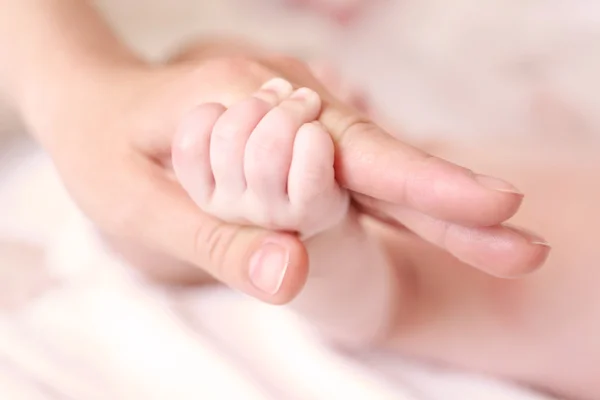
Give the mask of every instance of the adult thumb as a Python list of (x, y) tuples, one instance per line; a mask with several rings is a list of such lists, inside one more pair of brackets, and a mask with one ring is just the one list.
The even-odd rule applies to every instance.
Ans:
[(265, 230), (259, 228), (226, 223), (201, 211), (193, 202), (177, 182), (166, 177), (163, 168), (150, 165), (151, 171), (140, 171), (139, 177), (130, 181), (140, 186), (136, 191), (144, 193), (143, 201), (137, 202), (138, 208), (129, 212), (129, 221), (124, 229), (133, 238), (143, 238), (147, 245), (204, 270), (218, 280), (232, 288), (271, 304), (284, 304), (292, 300), (302, 289), (307, 278), (308, 266), (308, 257), (304, 245), (296, 235)]

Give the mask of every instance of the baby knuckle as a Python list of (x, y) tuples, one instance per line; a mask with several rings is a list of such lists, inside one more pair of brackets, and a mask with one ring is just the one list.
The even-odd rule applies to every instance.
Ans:
[(268, 119), (270, 124), (277, 127), (278, 132), (285, 133), (289, 134), (294, 133), (297, 128), (298, 123), (295, 116), (286, 109), (282, 107), (276, 107), (267, 115), (266, 119)]
[(226, 121), (223, 123), (222, 121), (217, 129), (213, 129), (210, 136), (211, 145), (229, 145), (237, 140), (237, 136), (236, 134), (238, 129), (234, 121)]
[[(260, 115), (268, 111), (271, 107), (272, 103), (262, 98), (254, 97), (254, 96), (247, 99), (243, 105), (247, 109), (248, 113), (256, 114)], [(270, 93), (266, 94), (263, 94), (263, 96), (269, 96), (272, 94)], [(273, 96), (277, 96), (274, 93)]]
[(260, 172), (270, 173), (269, 164), (268, 160), (272, 159), (274, 155), (281, 151), (282, 147), (282, 142), (275, 137), (268, 139), (264, 138), (260, 140), (250, 141), (247, 146), (247, 149), (252, 158), (254, 159), (261, 168), (264, 166), (263, 170)]

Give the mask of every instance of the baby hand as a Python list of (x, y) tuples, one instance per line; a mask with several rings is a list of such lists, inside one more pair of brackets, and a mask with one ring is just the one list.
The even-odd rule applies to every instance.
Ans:
[(318, 94), (306, 87), (294, 91), (290, 83), (282, 79), (272, 79), (252, 96), (227, 108), (219, 104), (204, 104), (194, 115), (194, 121), (186, 121), (197, 128), (191, 133), (186, 129), (179, 129), (187, 135), (174, 141), (179, 145), (173, 151), (174, 170), (180, 183), (197, 205), (204, 211), (227, 222), (256, 225), (269, 229), (298, 232), (305, 238), (313, 236), (338, 224), (346, 215), (349, 205), (349, 194), (335, 181), (334, 162), (334, 146), (331, 136), (316, 120), (321, 110), (321, 100)]

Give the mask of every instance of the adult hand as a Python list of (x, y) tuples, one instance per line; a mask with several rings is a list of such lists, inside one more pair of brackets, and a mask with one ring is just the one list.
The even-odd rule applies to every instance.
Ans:
[(463, 262), (493, 275), (508, 277), (520, 276), (541, 266), (549, 251), (548, 243), (536, 234), (510, 226), (499, 225), (515, 215), (524, 197), (511, 183), (490, 176), (480, 175), (410, 146), (395, 138), (376, 124), (334, 98), (312, 77), (309, 70), (300, 62), (286, 58), (272, 58), (267, 61), (272, 69), (281, 72), (283, 76), (291, 76), (293, 81), (318, 90), (326, 101), (320, 120), (336, 140), (337, 165), (336, 170), (338, 180), (351, 191), (358, 207), (363, 211), (383, 220), (404, 226), (422, 238), (438, 246)]
[[(369, 214), (393, 223), (398, 223), (445, 250), (461, 261), (495, 275), (511, 277), (529, 272), (540, 266), (548, 255), (549, 245), (540, 237), (528, 231), (498, 225), (515, 215), (524, 197), (513, 185), (500, 179), (476, 174), (469, 170), (450, 163), (407, 145), (393, 137), (363, 115), (332, 96), (304, 63), (289, 57), (260, 57), (261, 64), (298, 86), (307, 86), (318, 91), (325, 101), (320, 120), (328, 129), (336, 141), (338, 158), (336, 168), (338, 181), (352, 191), (358, 207)], [(197, 61), (205, 54), (200, 48), (192, 47), (177, 60)]]
[[(127, 240), (146, 249), (153, 249), (200, 268), (231, 287), (268, 302), (283, 303), (292, 299), (302, 288), (308, 267), (306, 252), (301, 242), (294, 235), (226, 224), (201, 212), (191, 201), (173, 178), (169, 165), (173, 136), (179, 130), (193, 131), (198, 117), (193, 108), (201, 103), (215, 102), (227, 105), (249, 95), (272, 77), (284, 77), (297, 86), (308, 86), (320, 92), (326, 102), (320, 119), (336, 140), (338, 157), (336, 168), (340, 182), (354, 192), (355, 198), (364, 210), (398, 222), (467, 263), (497, 275), (518, 275), (538, 267), (548, 254), (548, 248), (542, 240), (523, 231), (497, 226), (516, 212), (523, 197), (512, 186), (498, 179), (476, 175), (467, 170), (426, 154), (395, 139), (351, 108), (341, 103), (328, 93), (301, 62), (288, 58), (257, 55), (240, 57), (240, 49), (231, 50), (236, 56), (220, 53), (225, 47), (217, 46), (191, 50), (168, 65), (153, 67), (138, 66), (122, 70), (105, 70), (86, 86), (71, 92), (70, 108), (57, 110), (31, 123), (34, 129), (55, 131), (44, 144), (51, 154), (70, 192), (86, 214), (105, 232), (120, 241)], [(279, 273), (283, 267), (286, 271), (282, 286), (276, 295), (265, 294), (254, 282)]]

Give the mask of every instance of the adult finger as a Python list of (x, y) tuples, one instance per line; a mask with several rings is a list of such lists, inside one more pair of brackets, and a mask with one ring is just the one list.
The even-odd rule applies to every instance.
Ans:
[(409, 207), (435, 218), (469, 226), (492, 226), (507, 220), (518, 210), (523, 196), (513, 185), (500, 179), (478, 174), (429, 154), (402, 142), (355, 110), (336, 99), (313, 77), (306, 65), (288, 57), (271, 57), (266, 62), (273, 69), (298, 82), (317, 90), (323, 99), (323, 107), (319, 120), (336, 140), (336, 174), (339, 182), (352, 191), (405, 207)]
[(396, 220), (402, 221), (403, 226), (427, 241), (443, 249), (459, 260), (492, 275), (503, 277), (517, 277), (531, 272), (542, 266), (548, 256), (550, 249), (549, 244), (537, 234), (513, 226), (467, 227), (436, 219), (408, 208), (398, 207), (397, 205), (362, 197), (362, 204), (370, 204), (370, 208), (383, 211), (386, 216), (391, 216)]
[(423, 152), (396, 139), (373, 123), (359, 119), (339, 108), (330, 106), (322, 112), (321, 121), (329, 130), (336, 140), (337, 147), (336, 170), (340, 182), (350, 190), (404, 207), (409, 207), (435, 218), (469, 226), (491, 226), (501, 223), (515, 214), (521, 203), (523, 196), (513, 185), (500, 179), (479, 174)]
[(300, 292), (306, 280), (308, 264), (306, 251), (302, 243), (295, 235), (272, 232), (257, 228), (228, 224), (202, 212), (196, 207), (178, 183), (165, 177), (163, 168), (150, 162), (141, 162), (134, 170), (128, 191), (137, 199), (128, 209), (119, 231), (135, 238), (142, 238), (145, 244), (201, 268), (225, 284), (258, 299), (275, 304), (287, 303)]

